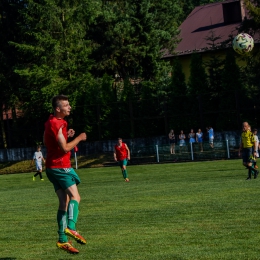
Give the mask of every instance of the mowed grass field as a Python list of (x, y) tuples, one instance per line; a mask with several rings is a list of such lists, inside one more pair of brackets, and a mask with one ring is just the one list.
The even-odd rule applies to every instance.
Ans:
[(260, 178), (246, 182), (247, 171), (241, 164), (241, 160), (219, 161), (131, 166), (128, 167), (130, 183), (125, 183), (122, 178), (119, 167), (86, 168), (77, 170), (82, 182), (79, 186), (81, 197), (80, 210), (77, 229), (89, 241), (84, 246), (73, 243), (81, 252), (77, 255), (71, 255), (61, 250), (56, 248), (57, 234), (56, 214), (58, 205), (56, 196), (51, 185), (44, 172), (44, 181), (32, 181), (32, 173), (13, 174), (0, 176), (0, 217), (1, 225), (0, 240), (1, 244), (0, 260), (7, 259), (11, 260), (26, 259), (50, 259), (61, 260), (65, 259), (120, 260), (141, 260), (145, 259), (154, 260), (160, 259), (164, 260), (229, 259), (233, 260), (260, 259), (260, 209), (259, 196)]

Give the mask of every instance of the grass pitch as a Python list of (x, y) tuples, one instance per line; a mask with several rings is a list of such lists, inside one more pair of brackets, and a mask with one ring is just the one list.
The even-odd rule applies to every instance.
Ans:
[(247, 173), (240, 160), (221, 161), (133, 166), (128, 167), (130, 183), (125, 183), (122, 178), (119, 167), (88, 168), (77, 170), (82, 182), (79, 186), (81, 197), (79, 218), (77, 227), (79, 231), (88, 241), (84, 246), (72, 243), (81, 252), (77, 255), (70, 255), (56, 247), (57, 235), (56, 213), (58, 202), (51, 184), (43, 172), (45, 181), (40, 181), (38, 177), (34, 183), (32, 180), (32, 173), (0, 175), (0, 198), (1, 226), (0, 239), (1, 245), (0, 260), (7, 259), (11, 260), (26, 259), (34, 260), (43, 259), (61, 260), (65, 259), (118, 260), (146, 260), (187, 260), (228, 259), (232, 260), (259, 259), (260, 252), (259, 247), (259, 190), (260, 176), (257, 180), (245, 181)]

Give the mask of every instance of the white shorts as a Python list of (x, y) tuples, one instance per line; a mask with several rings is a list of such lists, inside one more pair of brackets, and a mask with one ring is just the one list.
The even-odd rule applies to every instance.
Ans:
[(36, 167), (37, 172), (38, 170), (42, 170), (42, 163), (41, 162), (37, 162), (35, 163)]

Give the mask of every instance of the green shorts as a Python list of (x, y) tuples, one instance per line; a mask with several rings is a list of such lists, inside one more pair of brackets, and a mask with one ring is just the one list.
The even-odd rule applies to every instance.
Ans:
[(118, 161), (119, 166), (122, 168), (122, 167), (127, 165), (127, 161), (129, 160), (125, 159), (124, 160)]
[(53, 185), (55, 190), (55, 192), (60, 189), (66, 190), (68, 188), (75, 184), (77, 185), (80, 183), (80, 179), (76, 172), (75, 172), (73, 168), (47, 168), (46, 170), (46, 174), (48, 178)]

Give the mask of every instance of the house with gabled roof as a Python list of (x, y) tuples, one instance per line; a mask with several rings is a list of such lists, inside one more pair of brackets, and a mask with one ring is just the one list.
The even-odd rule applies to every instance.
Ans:
[[(166, 51), (163, 56), (164, 59), (171, 59), (177, 56), (179, 57), (182, 64), (183, 70), (187, 81), (190, 74), (190, 57), (191, 53), (196, 52), (201, 53), (204, 62), (212, 56), (212, 51), (224, 57), (226, 50), (232, 48), (232, 40), (239, 32), (239, 28), (243, 20), (248, 16), (248, 12), (245, 7), (243, 0), (225, 0), (227, 1), (208, 4), (201, 6), (197, 6), (180, 26), (180, 34), (179, 36), (180, 40), (173, 54)], [(258, 34), (253, 36), (256, 46), (260, 41), (260, 35)], [(238, 55), (238, 63), (243, 64), (243, 59), (242, 61)]]

